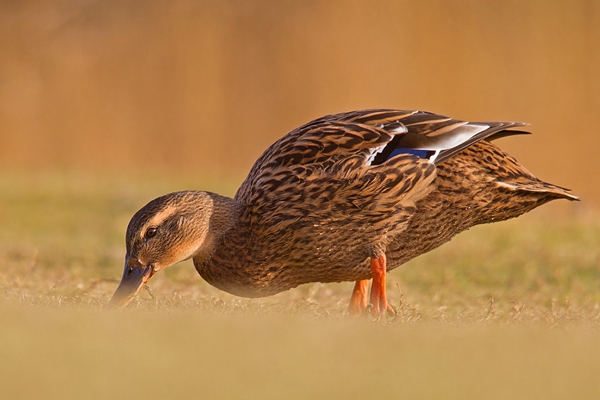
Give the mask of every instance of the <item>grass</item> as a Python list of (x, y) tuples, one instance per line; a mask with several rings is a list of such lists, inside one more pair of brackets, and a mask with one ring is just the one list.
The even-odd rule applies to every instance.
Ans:
[(203, 281), (188, 262), (157, 275), (149, 287), (125, 311), (115, 312), (102, 309), (119, 282), (124, 255), (123, 231), (131, 215), (149, 199), (172, 190), (200, 187), (231, 195), (237, 186), (157, 176), (150, 180), (57, 172), (0, 174), (0, 377), (5, 398), (192, 398), (304, 398), (308, 397), (492, 399), (545, 398), (597, 398), (600, 394), (600, 302), (599, 283), (600, 220), (595, 213), (564, 205), (550, 205), (514, 221), (474, 228), (440, 248), (389, 273), (389, 298), (398, 311), (396, 317), (383, 320), (350, 319), (344, 314), (352, 283), (306, 285), (266, 299), (241, 299), (216, 290)]

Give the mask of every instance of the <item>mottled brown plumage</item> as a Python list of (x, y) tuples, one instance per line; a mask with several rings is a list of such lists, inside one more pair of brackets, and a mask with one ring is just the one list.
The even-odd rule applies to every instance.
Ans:
[(212, 285), (236, 295), (252, 297), (267, 296), (310, 282), (358, 281), (350, 310), (359, 313), (366, 305), (364, 280), (376, 277), (377, 287), (373, 287), (371, 300), (377, 303), (377, 314), (389, 309), (385, 298), (385, 272), (444, 243), (470, 226), (513, 218), (551, 200), (562, 198), (577, 200), (568, 190), (540, 181), (490, 141), (508, 135), (526, 132), (509, 130), (524, 124), (499, 122), (469, 123), (425, 112), (388, 110), (365, 110), (323, 117), (294, 130), (272, 145), (257, 161), (233, 199), (202, 191), (177, 192), (155, 199), (134, 215), (127, 229), (127, 256), (123, 280), (111, 303), (125, 305), (156, 271), (191, 257), (200, 275)]

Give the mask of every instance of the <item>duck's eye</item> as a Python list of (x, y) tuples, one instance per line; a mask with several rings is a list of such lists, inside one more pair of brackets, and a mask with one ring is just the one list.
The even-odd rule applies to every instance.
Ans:
[(146, 232), (145, 234), (146, 238), (151, 238), (155, 236), (156, 234), (157, 228), (149, 228)]

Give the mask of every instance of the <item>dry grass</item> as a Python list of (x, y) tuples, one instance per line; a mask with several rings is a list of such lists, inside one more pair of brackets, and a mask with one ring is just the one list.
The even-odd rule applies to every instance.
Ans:
[[(187, 262), (153, 278), (150, 290), (144, 292), (122, 313), (102, 309), (118, 283), (124, 251), (123, 232), (129, 216), (149, 198), (167, 191), (199, 186), (191, 181), (155, 178), (154, 183), (71, 174), (26, 174), (0, 177), (0, 267), (0, 373), (6, 398), (106, 398), (145, 397), (273, 398), (350, 397), (479, 399), (484, 398), (598, 398), (600, 388), (597, 377), (600, 366), (599, 220), (594, 214), (577, 215), (570, 207), (550, 206), (514, 221), (472, 229), (445, 246), (390, 273), (389, 295), (398, 316), (377, 321), (348, 318), (345, 314), (351, 283), (307, 285), (269, 298), (249, 300), (227, 295), (204, 283)], [(231, 194), (234, 188), (208, 184), (203, 187)]]
[(26, 310), (2, 307), (2, 320), (10, 322), (0, 331), (0, 375), (8, 378), (2, 386), (6, 398), (195, 398), (358, 398), (531, 399), (597, 398), (600, 391), (597, 374), (600, 363), (600, 340), (596, 333), (577, 328), (566, 331), (527, 326), (511, 327), (471, 325), (454, 330), (443, 324), (381, 326), (354, 320), (319, 320), (285, 315), (220, 315), (201, 312), (129, 311), (120, 314), (36, 308)]

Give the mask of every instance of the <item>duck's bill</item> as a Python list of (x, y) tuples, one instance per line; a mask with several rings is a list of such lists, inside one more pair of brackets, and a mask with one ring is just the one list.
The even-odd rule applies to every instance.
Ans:
[(144, 266), (137, 261), (127, 256), (122, 279), (118, 287), (108, 305), (110, 307), (125, 307), (146, 284), (153, 275), (154, 275), (155, 271), (152, 265)]

